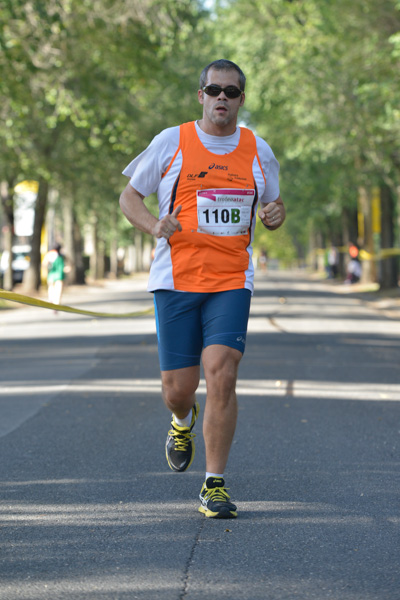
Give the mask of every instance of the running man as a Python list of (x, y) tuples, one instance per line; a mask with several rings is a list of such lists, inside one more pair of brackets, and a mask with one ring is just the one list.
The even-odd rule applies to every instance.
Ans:
[[(120, 198), (121, 210), (133, 226), (158, 238), (155, 255), (150, 272), (148, 288), (154, 295), (163, 400), (173, 416), (166, 443), (166, 458), (171, 469), (179, 472), (190, 468), (195, 452), (193, 429), (200, 410), (196, 397), (202, 360), (207, 389), (203, 426), (206, 455), (206, 475), (200, 494), (200, 512), (211, 518), (235, 518), (238, 510), (231, 501), (225, 486), (224, 474), (237, 421), (236, 384), (239, 364), (245, 349), (247, 327), (253, 284), (252, 244), (258, 203), (258, 216), (266, 228), (274, 230), (281, 226), (285, 218), (285, 209), (279, 193), (279, 165), (269, 145), (246, 128), (237, 126), (238, 112), (245, 102), (245, 77), (239, 66), (223, 58), (211, 63), (201, 72), (198, 99), (203, 108), (202, 119), (163, 130), (140, 155), (129, 164), (122, 173), (131, 178)], [(155, 191), (158, 195), (159, 219), (148, 211), (143, 199)]]

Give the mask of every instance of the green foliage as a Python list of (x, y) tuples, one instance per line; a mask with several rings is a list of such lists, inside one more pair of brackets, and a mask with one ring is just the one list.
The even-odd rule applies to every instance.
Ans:
[(224, 53), (242, 67), (248, 77), (246, 105), (246, 120), (256, 132), (269, 142), (281, 164), (282, 196), (288, 209), (287, 228), (295, 239), (302, 237), (305, 246), (311, 220), (327, 238), (341, 227), (340, 220), (343, 209), (355, 209), (358, 185), (371, 185), (383, 180), (395, 192), (399, 184), (400, 94), (400, 22), (399, 1), (385, 0), (378, 3), (373, 0), (338, 0), (333, 3), (311, 0), (292, 2), (277, 0), (233, 0), (220, 3), (218, 11), (218, 40), (224, 40)]
[[(270, 144), (281, 164), (281, 191), (289, 215), (281, 234), (256, 230), (256, 245), (274, 243), (290, 256), (295, 244), (307, 247), (310, 232), (317, 228), (326, 239), (340, 235), (342, 210), (355, 211), (357, 187), (383, 181), (394, 192), (400, 184), (400, 84), (400, 4), (398, 0), (337, 0), (333, 3), (320, 0), (218, 0), (212, 4), (211, 15), (205, 8), (210, 2), (189, 0), (3, 0), (0, 6), (0, 177), (10, 181), (43, 177), (64, 196), (72, 197), (81, 226), (95, 213), (101, 235), (107, 239), (120, 191), (127, 182), (120, 173), (126, 164), (143, 149), (160, 130), (200, 116), (196, 93), (198, 76), (204, 65), (221, 56), (236, 61), (247, 74), (246, 105), (240, 117)], [(128, 241), (128, 229), (123, 216), (118, 214), (118, 232), (121, 242)]]
[(184, 57), (186, 45), (198, 25), (202, 10), (201, 5), (191, 0), (51, 0), (33, 2), (26, 0), (7, 0), (0, 7), (0, 112), (1, 116), (0, 139), (2, 150), (0, 176), (7, 179), (11, 169), (19, 179), (44, 177), (63, 195), (73, 198), (82, 226), (90, 214), (97, 214), (100, 230), (106, 236), (109, 229), (110, 215), (126, 182), (120, 173), (131, 158), (141, 152), (159, 130), (193, 117), (197, 104), (195, 95), (197, 72), (200, 68), (201, 50), (187, 61)]

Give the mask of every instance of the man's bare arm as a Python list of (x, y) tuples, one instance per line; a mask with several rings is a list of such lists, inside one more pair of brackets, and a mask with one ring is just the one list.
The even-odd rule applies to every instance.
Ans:
[(167, 215), (160, 220), (151, 214), (144, 203), (144, 196), (134, 189), (129, 182), (120, 197), (120, 207), (127, 220), (135, 227), (158, 238), (164, 237), (168, 240), (177, 229), (181, 232), (182, 228), (177, 218), (181, 209), (181, 206), (176, 207), (173, 213)]

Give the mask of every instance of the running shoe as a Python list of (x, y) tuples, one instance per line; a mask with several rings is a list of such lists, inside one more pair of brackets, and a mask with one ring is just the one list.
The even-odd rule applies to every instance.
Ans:
[(195, 453), (195, 445), (193, 439), (195, 435), (192, 431), (199, 413), (199, 405), (197, 401), (192, 409), (192, 417), (190, 427), (182, 427), (177, 424), (174, 419), (174, 415), (172, 415), (171, 428), (168, 433), (166, 444), (166, 457), (169, 465), (172, 470), (179, 472), (187, 470), (192, 463)]
[(225, 483), (223, 478), (208, 477), (203, 485), (199, 496), (201, 501), (199, 511), (207, 517), (224, 519), (237, 517), (237, 508), (234, 504), (230, 502), (230, 498), (225, 487)]

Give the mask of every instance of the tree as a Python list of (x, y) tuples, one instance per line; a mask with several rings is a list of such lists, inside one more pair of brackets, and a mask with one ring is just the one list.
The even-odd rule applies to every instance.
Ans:
[[(270, 142), (283, 167), (282, 190), (288, 208), (288, 227), (294, 236), (298, 236), (300, 223), (303, 229), (306, 221), (324, 229), (328, 236), (340, 227), (341, 213), (349, 206), (353, 212), (357, 201), (357, 190), (360, 185), (372, 186), (384, 182), (394, 193), (399, 183), (398, 153), (400, 88), (392, 83), (398, 80), (399, 66), (400, 16), (394, 0), (384, 0), (378, 4), (370, 0), (328, 3), (316, 0), (288, 1), (235, 0), (221, 3), (218, 12), (218, 38), (225, 40), (226, 54), (244, 66), (249, 78), (246, 121), (255, 126), (257, 132)], [(332, 232), (326, 229), (328, 218), (333, 224)]]
[[(166, 122), (161, 108), (173, 106), (164, 100), (169, 74), (177, 81), (176, 72), (171, 67), (178, 40), (179, 45), (195, 26), (200, 12), (197, 2), (182, 0), (178, 3), (168, 0), (136, 0), (112, 2), (105, 0), (89, 0), (83, 3), (76, 0), (51, 0), (35, 3), (25, 0), (5, 1), (1, 9), (0, 18), (4, 26), (0, 39), (1, 49), (5, 51), (0, 59), (2, 112), (7, 127), (0, 129), (0, 141), (16, 155), (20, 176), (40, 179), (40, 188), (32, 247), (31, 267), (28, 274), (28, 287), (37, 288), (40, 283), (40, 235), (47, 203), (46, 191), (50, 186), (62, 188), (67, 181), (78, 180), (77, 171), (82, 172), (82, 167), (91, 168), (91, 184), (86, 189), (101, 219), (111, 188), (110, 182), (116, 182), (116, 174), (129, 156), (138, 153), (155, 130), (157, 123)], [(180, 74), (179, 82), (187, 91), (188, 85)]]

